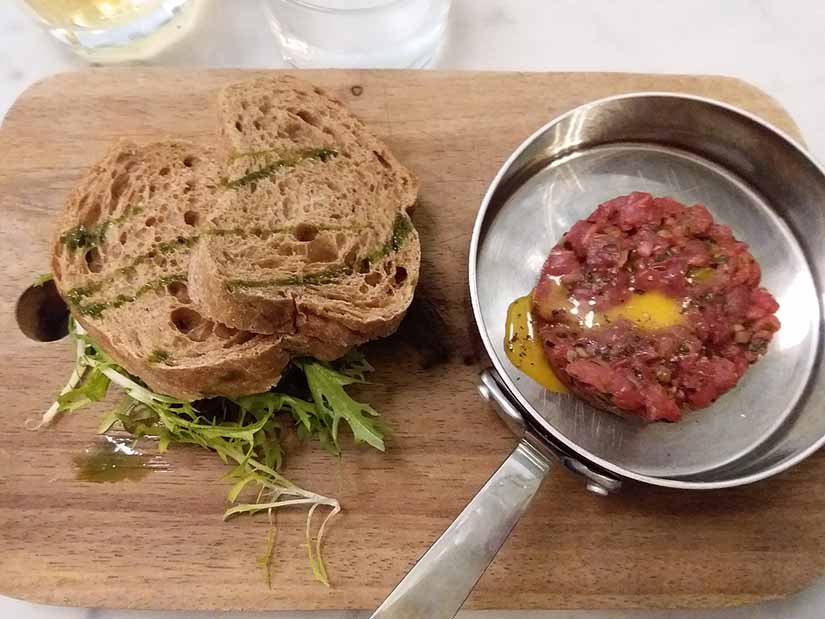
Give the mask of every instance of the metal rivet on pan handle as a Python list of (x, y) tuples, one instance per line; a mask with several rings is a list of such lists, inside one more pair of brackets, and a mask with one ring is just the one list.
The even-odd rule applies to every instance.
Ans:
[[(483, 399), (493, 405), (500, 417), (514, 434), (520, 438), (526, 435), (526, 424), (523, 416), (512, 404), (502, 390), (495, 376), (495, 370), (488, 369), (481, 372), (478, 388), (479, 393)], [(551, 450), (569, 470), (586, 478), (586, 489), (601, 496), (606, 496), (620, 490), (622, 484), (620, 480), (610, 477), (595, 471), (582, 462), (565, 454), (537, 437), (532, 437), (534, 443), (539, 442), (543, 448)]]
[(592, 470), (580, 461), (570, 457), (566, 456), (561, 458), (562, 462), (567, 468), (573, 472), (583, 476), (586, 480), (586, 487), (589, 491), (602, 496), (606, 496), (612, 493), (618, 492), (621, 488), (622, 482)]

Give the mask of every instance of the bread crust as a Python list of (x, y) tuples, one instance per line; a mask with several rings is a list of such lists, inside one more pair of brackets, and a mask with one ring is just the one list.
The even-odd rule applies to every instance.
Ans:
[[(219, 95), (221, 130), (227, 152), (227, 183), (230, 188), (212, 220), (217, 229), (235, 228), (248, 216), (265, 226), (268, 237), (246, 237), (240, 250), (234, 241), (221, 236), (204, 237), (197, 245), (189, 274), (192, 296), (205, 314), (232, 327), (257, 333), (293, 336), (308, 330), (309, 337), (332, 338), (335, 345), (352, 346), (393, 332), (410, 304), (420, 269), (420, 241), (406, 214), (416, 201), (418, 184), (413, 174), (338, 100), (318, 88), (288, 75), (229, 85)], [(377, 253), (392, 239), (399, 217), (407, 230), (403, 245), (377, 258)], [(311, 283), (313, 277), (336, 272), (319, 286)], [(356, 239), (358, 227), (372, 232)], [(312, 154), (325, 153), (320, 159)]]
[[(277, 78), (232, 85), (221, 95), (222, 141), (213, 149), (173, 140), (140, 146), (127, 141), (118, 142), (81, 180), (67, 200), (52, 245), (52, 269), (57, 287), (78, 321), (116, 362), (158, 392), (189, 400), (219, 395), (236, 396), (265, 391), (275, 384), (291, 357), (308, 356), (333, 361), (358, 344), (394, 333), (411, 301), (419, 275), (420, 251), (419, 238), (407, 214), (417, 195), (417, 181), (367, 129), (338, 102), (314, 87), (293, 78)], [(262, 125), (252, 142), (271, 147), (273, 125), (286, 132), (293, 152), (321, 152), (316, 149), (333, 149), (342, 155), (331, 162), (326, 155), (299, 159), (297, 169), (265, 176), (237, 156), (239, 141), (230, 133), (236, 122), (227, 104), (248, 96), (271, 102), (271, 113), (288, 124)], [(249, 186), (231, 186), (231, 178), (255, 172), (257, 185), (290, 182), (299, 196), (316, 191), (299, 212), (281, 213), (254, 206)], [(271, 253), (286, 255), (291, 262), (283, 275), (290, 281), (270, 287), (232, 285), (233, 280), (250, 277), (242, 268), (246, 242), (257, 269), (262, 272)], [(308, 120), (295, 113), (297, 102), (314, 102), (314, 112), (335, 115), (339, 136), (330, 136), (309, 112)], [(248, 210), (236, 223), (225, 215), (240, 206)], [(336, 201), (334, 209), (318, 207), (330, 195)], [(325, 269), (339, 274), (335, 278), (314, 275)], [(217, 252), (237, 252), (223, 262)], [(320, 135), (325, 136), (319, 146), (309, 147)], [(343, 225), (323, 223), (343, 218)]]

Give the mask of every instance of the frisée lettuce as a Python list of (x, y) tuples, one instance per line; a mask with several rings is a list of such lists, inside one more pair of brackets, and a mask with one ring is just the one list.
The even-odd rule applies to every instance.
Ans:
[[(57, 399), (34, 427), (48, 425), (63, 411), (73, 411), (103, 399), (113, 385), (122, 390), (125, 397), (99, 422), (98, 433), (105, 433), (119, 426), (137, 439), (146, 436), (156, 437), (161, 453), (174, 443), (196, 445), (213, 452), (225, 463), (233, 466), (226, 476), (235, 482), (228, 493), (229, 506), (224, 514), (224, 520), (242, 514), (268, 513), (271, 519), (274, 510), (291, 506), (307, 507), (306, 544), (311, 567), (316, 579), (328, 586), (329, 581), (320, 550), (326, 525), (341, 509), (338, 500), (301, 488), (282, 475), (284, 433), (291, 424), (300, 438), (316, 440), (333, 454), (340, 454), (340, 430), (343, 424), (349, 427), (355, 440), (384, 452), (383, 428), (375, 409), (352, 398), (345, 389), (349, 385), (366, 382), (366, 374), (373, 369), (359, 353), (352, 353), (337, 362), (327, 363), (309, 358), (295, 359), (285, 372), (280, 382), (268, 392), (236, 398), (217, 398), (191, 402), (156, 393), (113, 361), (89, 336), (80, 324), (70, 318), (69, 330), (75, 344), (75, 367)], [(267, 581), (274, 536), (270, 530), (266, 554), (257, 561), (266, 568)], [(313, 536), (313, 516), (319, 507), (328, 510)]]

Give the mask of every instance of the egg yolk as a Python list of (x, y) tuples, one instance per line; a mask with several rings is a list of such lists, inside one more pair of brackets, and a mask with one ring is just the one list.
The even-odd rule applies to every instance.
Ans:
[[(679, 301), (658, 291), (652, 291), (632, 295), (628, 301), (603, 312), (596, 312), (587, 304), (569, 297), (563, 285), (557, 284), (544, 299), (545, 305), (551, 305), (550, 309), (561, 309), (577, 317), (581, 326), (585, 328), (598, 328), (621, 319), (631, 321), (642, 329), (656, 330), (679, 324), (683, 319)], [(542, 343), (535, 332), (531, 314), (532, 293), (517, 299), (510, 304), (507, 313), (504, 343), (505, 353), (512, 364), (538, 383), (553, 392), (565, 393), (569, 391), (555, 374), (549, 365), (544, 354)]]
[(549, 365), (544, 354), (541, 343), (534, 332), (531, 313), (532, 295), (528, 294), (515, 300), (508, 308), (505, 332), (505, 352), (511, 363), (531, 378), (551, 391), (563, 393), (569, 391), (555, 374)]

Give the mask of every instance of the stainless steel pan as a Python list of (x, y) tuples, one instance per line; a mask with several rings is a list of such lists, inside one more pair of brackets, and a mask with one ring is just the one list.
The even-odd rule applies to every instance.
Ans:
[[(660, 93), (642, 93), (604, 99), (583, 106), (553, 120), (525, 141), (500, 169), (481, 204), (470, 246), (469, 282), (475, 319), (492, 366), (481, 374), (480, 391), (520, 439), (516, 449), (449, 528), (424, 555), (372, 617), (452, 618), (498, 551), (556, 460), (584, 478), (588, 489), (604, 495), (617, 491), (625, 479), (674, 488), (705, 489), (738, 486), (769, 477), (801, 461), (825, 442), (825, 369), (821, 360), (825, 279), (825, 173), (799, 145), (776, 129), (739, 109), (698, 97)], [(737, 237), (748, 242), (763, 271), (763, 282), (779, 300), (781, 326), (766, 356), (748, 371), (738, 386), (708, 409), (688, 414), (681, 423), (644, 425), (595, 410), (574, 397), (548, 392), (508, 363), (503, 346), (507, 305), (533, 288), (546, 255), (564, 231), (606, 199), (637, 190), (672, 196), (685, 203), (705, 203), (718, 221), (731, 224)]]

